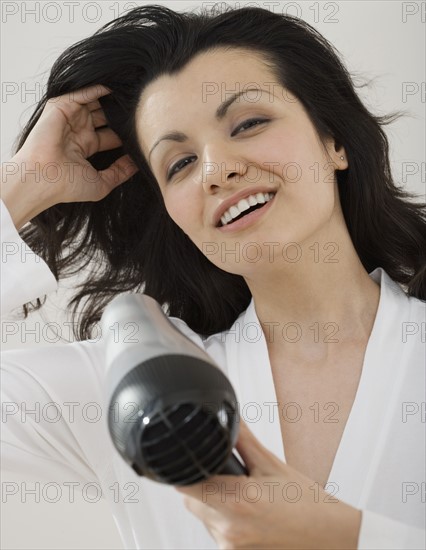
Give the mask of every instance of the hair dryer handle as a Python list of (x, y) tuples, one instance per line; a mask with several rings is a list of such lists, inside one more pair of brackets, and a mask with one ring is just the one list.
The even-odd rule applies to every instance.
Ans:
[(223, 468), (219, 473), (219, 475), (250, 475), (246, 467), (240, 461), (233, 452), (228, 460), (225, 464)]

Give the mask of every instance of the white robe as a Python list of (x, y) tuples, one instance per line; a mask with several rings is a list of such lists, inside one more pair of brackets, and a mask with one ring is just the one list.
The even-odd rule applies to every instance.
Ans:
[[(138, 476), (123, 460), (111, 442), (107, 429), (103, 392), (105, 356), (102, 338), (85, 341), (8, 350), (2, 353), (2, 405), (1, 464), (4, 471), (28, 475), (43, 483), (62, 483), (64, 492), (83, 491), (87, 499), (106, 498), (126, 549), (215, 549), (217, 545), (202, 523), (185, 508), (182, 495), (173, 488)], [(369, 274), (381, 286), (379, 307), (366, 351), (358, 389), (329, 477), (329, 491), (341, 500), (363, 511), (358, 546), (359, 550), (425, 548), (425, 349), (426, 305), (423, 301), (407, 296), (381, 267)], [(252, 300), (230, 330), (203, 339), (179, 319), (170, 317), (171, 321), (214, 359), (233, 385), (244, 418), (257, 438), (280, 459), (285, 461), (274, 387), (266, 344)], [(4, 204), (1, 200), (2, 256), (1, 311), (2, 317), (25, 303), (54, 292), (59, 285), (43, 260), (30, 251), (19, 235)]]

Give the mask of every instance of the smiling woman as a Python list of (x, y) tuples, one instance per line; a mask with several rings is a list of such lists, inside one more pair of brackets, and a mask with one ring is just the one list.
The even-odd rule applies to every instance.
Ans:
[[(46, 262), (32, 267), (9, 258), (8, 287), (12, 288), (13, 269), (21, 270), (19, 280), (41, 279), (42, 285), (25, 290), (24, 315), (43, 306), (38, 296), (54, 288), (57, 281), (94, 261), (98, 264), (69, 304), (76, 316), (79, 304), (87, 297), (80, 320), (74, 324), (77, 342), (57, 347), (53, 357), (43, 350), (32, 356), (36, 377), (23, 356), (8, 355), (6, 392), (22, 395), (22, 383), (13, 366), (21, 365), (28, 399), (70, 402), (76, 389), (90, 402), (100, 401), (104, 345), (89, 339), (107, 304), (118, 292), (142, 292), (158, 300), (178, 328), (214, 358), (231, 379), (243, 408), (249, 403), (276, 404), (282, 414), (254, 421), (253, 435), (243, 423), (238, 449), (251, 475), (227, 478), (240, 497), (231, 502), (224, 477), (216, 476), (208, 494), (199, 484), (186, 488), (185, 511), (180, 494), (138, 478), (115, 456), (107, 432), (80, 423), (25, 431), (15, 417), (8, 420), (5, 433), (7, 465), (28, 463), (42, 476), (53, 458), (58, 479), (67, 475), (86, 481), (94, 471), (103, 487), (136, 481), (144, 496), (141, 506), (111, 503), (127, 548), (263, 548), (421, 548), (424, 540), (424, 502), (411, 498), (424, 477), (424, 431), (421, 423), (401, 421), (401, 408), (411, 417), (424, 401), (424, 343), (418, 335), (426, 312), (426, 207), (393, 182), (384, 127), (399, 115), (376, 116), (360, 101), (348, 72), (334, 47), (304, 20), (252, 7), (184, 13), (150, 5), (136, 8), (66, 50), (54, 63), (44, 96), (21, 135), (13, 160), (18, 166), (58, 164), (62, 175), (59, 182), (29, 180), (23, 187), (9, 176), (2, 187), (4, 222), (9, 240), (27, 243), (34, 254)], [(4, 311), (24, 299), (4, 291)], [(296, 408), (297, 424), (285, 413), (290, 405)], [(254, 499), (248, 494), (248, 487), (261, 488)], [(332, 411), (321, 424), (317, 418), (331, 407)], [(64, 363), (67, 370), (58, 375), (55, 365)], [(270, 488), (279, 488), (279, 496), (271, 497)], [(255, 339), (249, 335), (252, 327), (259, 329)], [(72, 181), (66, 169), (76, 167)]]
[[(257, 8), (181, 14), (156, 6), (145, 6), (131, 11), (65, 51), (53, 65), (45, 95), (24, 130), (16, 150), (20, 150), (48, 100), (89, 85), (102, 84), (113, 93), (99, 97), (108, 124), (122, 140), (122, 148), (95, 153), (87, 159), (98, 170), (106, 167), (127, 152), (140, 170), (123, 186), (119, 186), (99, 202), (57, 203), (33, 218), (32, 225), (21, 231), (30, 248), (43, 257), (57, 278), (96, 255), (104, 268), (77, 293), (72, 303), (75, 312), (83, 299), (87, 299), (81, 321), (75, 324), (80, 339), (89, 337), (106, 304), (116, 292), (141, 289), (162, 304), (168, 304), (168, 313), (184, 320), (195, 332), (207, 336), (230, 328), (238, 315), (247, 308), (254, 290), (248, 284), (254, 272), (265, 273), (271, 270), (306, 285), (306, 263), (312, 262), (312, 254), (304, 254), (298, 263), (245, 262), (243, 254), (227, 255), (225, 263), (214, 254), (203, 254), (208, 243), (220, 243), (225, 233), (216, 231), (212, 221), (219, 206), (240, 191), (249, 195), (246, 182), (257, 187), (256, 192), (278, 192), (269, 218), (245, 234), (227, 233), (243, 250), (248, 241), (290, 243), (306, 248), (321, 240), (320, 249), (328, 242), (337, 242), (342, 255), (350, 249), (351, 265), (339, 257), (339, 271), (351, 270), (359, 257), (360, 283), (379, 265), (394, 280), (406, 285), (411, 296), (426, 299), (425, 208), (393, 183), (389, 163), (387, 138), (380, 125), (394, 120), (397, 115), (376, 117), (359, 100), (347, 71), (331, 45), (306, 22), (290, 16), (282, 16)], [(234, 90), (247, 91), (233, 101), (227, 90)], [(73, 243), (70, 255), (60, 253), (66, 243)], [(251, 118), (262, 118), (262, 124), (246, 127)], [(167, 133), (179, 131), (179, 135), (157, 143)], [(252, 88), (265, 88), (268, 93), (248, 92)], [(255, 18), (259, 25), (254, 33), (252, 25)], [(283, 215), (285, 225), (276, 224)]]

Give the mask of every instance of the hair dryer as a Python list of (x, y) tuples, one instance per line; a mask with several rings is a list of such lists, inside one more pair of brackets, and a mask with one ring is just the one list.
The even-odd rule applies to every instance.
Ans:
[(238, 436), (238, 410), (235, 393), (228, 379), (208, 354), (177, 329), (168, 318), (157, 301), (144, 294), (126, 294), (115, 297), (104, 310), (101, 320), (102, 337), (105, 342), (106, 358), (106, 392), (109, 432), (116, 449), (137, 474), (166, 484), (187, 485), (201, 481), (214, 474), (245, 475), (248, 471), (232, 452)]

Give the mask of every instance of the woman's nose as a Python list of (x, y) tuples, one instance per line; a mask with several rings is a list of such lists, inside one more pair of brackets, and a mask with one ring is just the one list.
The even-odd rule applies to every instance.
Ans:
[(226, 144), (216, 144), (216, 146), (209, 145), (205, 149), (202, 165), (202, 185), (206, 193), (211, 193), (221, 187), (229, 187), (234, 181), (238, 182), (240, 177), (243, 178), (247, 170), (247, 164), (243, 159), (241, 155)]

